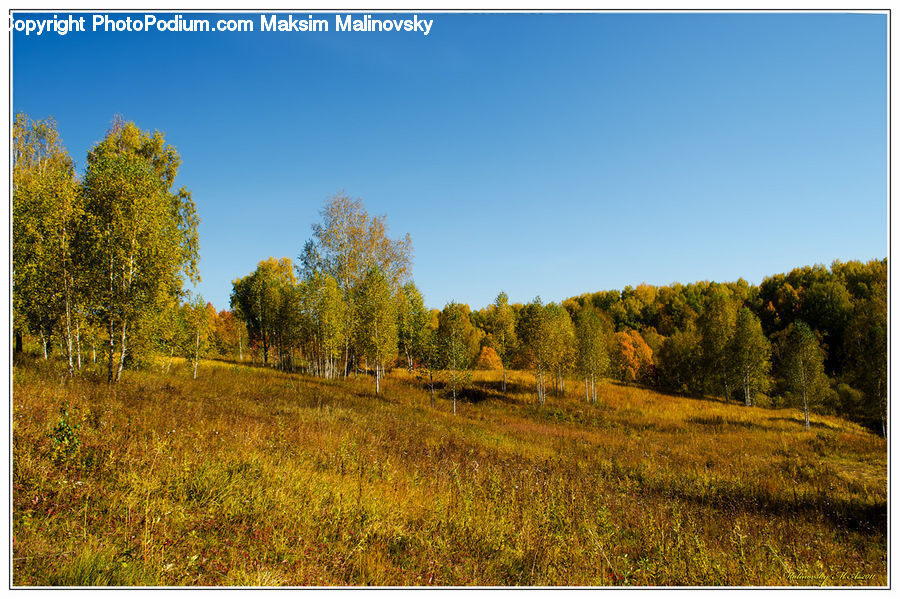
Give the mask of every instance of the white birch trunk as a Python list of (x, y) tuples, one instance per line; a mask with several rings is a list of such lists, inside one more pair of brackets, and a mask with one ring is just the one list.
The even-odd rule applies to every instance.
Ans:
[(126, 340), (127, 320), (123, 322), (121, 341), (121, 351), (120, 358), (117, 371), (115, 378), (116, 384), (120, 380), (124, 365), (124, 361), (126, 356)]
[(75, 374), (74, 373), (72, 339), (71, 330), (70, 297), (68, 277), (64, 269), (63, 275), (65, 280), (64, 284), (65, 290), (65, 302), (66, 324), (66, 345), (69, 375)]
[(108, 339), (109, 337), (108, 346), (108, 383), (113, 383), (113, 368), (114, 360), (113, 356), (114, 352), (114, 323), (111, 316), (108, 325)]
[(199, 346), (200, 334), (198, 329), (196, 336), (195, 353), (194, 362), (193, 379), (196, 380), (198, 375), (199, 353)]
[(801, 365), (800, 373), (801, 377), (801, 382), (803, 391), (802, 395), (803, 399), (804, 412), (805, 420), (805, 430), (809, 432), (810, 426), (809, 417), (809, 413), (807, 397), (807, 386), (806, 382), (805, 369), (804, 365)]
[(82, 365), (81, 353), (80, 330), (80, 323), (76, 323), (76, 340), (77, 362), (77, 367), (80, 372)]

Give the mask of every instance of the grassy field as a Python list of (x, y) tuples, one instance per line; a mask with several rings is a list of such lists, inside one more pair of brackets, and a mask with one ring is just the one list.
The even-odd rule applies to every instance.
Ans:
[(886, 585), (886, 441), (842, 419), (813, 416), (811, 432), (805, 432), (798, 411), (751, 408), (716, 401), (675, 397), (610, 383), (601, 386), (599, 406), (584, 403), (582, 386), (569, 382), (570, 397), (550, 397), (545, 407), (537, 406), (526, 373), (512, 373), (509, 394), (499, 393), (498, 373), (478, 373), (455, 417), (441, 394), (433, 410), (425, 384), (398, 370), (385, 380), (383, 397), (375, 398), (370, 377), (333, 382), (225, 362), (202, 362), (199, 381), (192, 381), (186, 364), (176, 364), (171, 373), (125, 372), (121, 385), (109, 387), (98, 370), (68, 381), (55, 364), (25, 358), (13, 368), (13, 565), (16, 585)]

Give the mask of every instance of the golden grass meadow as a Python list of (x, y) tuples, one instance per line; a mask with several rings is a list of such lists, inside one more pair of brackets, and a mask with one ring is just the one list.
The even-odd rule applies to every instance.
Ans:
[(715, 400), (679, 397), (610, 382), (602, 383), (597, 405), (585, 403), (582, 385), (569, 382), (564, 396), (550, 396), (543, 408), (536, 403), (530, 374), (511, 371), (508, 393), (500, 393), (499, 372), (477, 371), (454, 416), (441, 390), (432, 409), (426, 381), (397, 368), (383, 380), (383, 396), (375, 398), (371, 376), (332, 381), (239, 363), (205, 360), (195, 381), (188, 362), (176, 362), (167, 375), (159, 368), (126, 372), (120, 385), (107, 385), (103, 369), (90, 365), (80, 377), (68, 378), (62, 364), (24, 356), (13, 365), (13, 585), (291, 585), (476, 586), (639, 585), (887, 585), (886, 441), (854, 423), (816, 414), (807, 433), (798, 409), (763, 409)]

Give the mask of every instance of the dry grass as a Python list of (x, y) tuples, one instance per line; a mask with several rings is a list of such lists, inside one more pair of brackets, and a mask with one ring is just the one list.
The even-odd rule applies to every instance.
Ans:
[(747, 408), (715, 401), (674, 397), (612, 384), (602, 385), (599, 406), (585, 404), (580, 387), (569, 382), (571, 397), (551, 397), (545, 407), (535, 405), (527, 373), (512, 373), (509, 394), (499, 393), (498, 373), (478, 373), (455, 418), (443, 396), (432, 410), (424, 383), (399, 370), (387, 378), (383, 398), (374, 399), (371, 379), (331, 382), (241, 365), (205, 361), (198, 381), (180, 364), (169, 374), (126, 372), (123, 384), (108, 388), (99, 372), (66, 381), (55, 364), (25, 360), (14, 367), (13, 466), (14, 584), (27, 585), (886, 585), (886, 443), (856, 425), (835, 418), (815, 417), (807, 434), (796, 411)]

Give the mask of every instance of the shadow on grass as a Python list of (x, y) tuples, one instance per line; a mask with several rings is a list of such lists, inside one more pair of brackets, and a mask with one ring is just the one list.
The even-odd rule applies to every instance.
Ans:
[(730, 428), (735, 427), (744, 428), (752, 430), (770, 430), (770, 427), (766, 427), (749, 421), (735, 420), (730, 420), (725, 418), (720, 415), (707, 417), (692, 417), (685, 420), (686, 423), (712, 427), (715, 428)]
[[(768, 418), (769, 421), (774, 422), (785, 422), (793, 424), (797, 426), (801, 429), (805, 427), (805, 422), (803, 418), (797, 417), (779, 417), (773, 416)], [(820, 422), (810, 421), (810, 429), (835, 430), (840, 430), (839, 428)]]
[(663, 394), (672, 395), (677, 397), (714, 403), (739, 406), (744, 406), (744, 401), (738, 398), (726, 399), (721, 397), (706, 395), (699, 393), (685, 391), (669, 388), (663, 385), (655, 386), (649, 386), (632, 383), (625, 383), (611, 379), (607, 381), (613, 385), (626, 389), (638, 389)]
[(809, 493), (791, 498), (785, 497), (747, 496), (746, 492), (736, 489), (718, 490), (714, 497), (695, 496), (687, 495), (681, 498), (700, 504), (714, 503), (720, 506), (748, 507), (756, 511), (771, 515), (782, 515), (801, 514), (811, 518), (818, 515), (829, 521), (832, 525), (846, 530), (868, 534), (874, 534), (886, 539), (887, 527), (887, 511), (886, 502), (866, 503), (853, 499), (838, 498), (820, 493), (819, 495)]
[(714, 487), (673, 484), (669, 481), (647, 480), (640, 470), (619, 466), (608, 473), (607, 477), (620, 478), (623, 474), (631, 478), (640, 481), (643, 489), (648, 494), (668, 499), (672, 498), (702, 506), (711, 506), (725, 510), (741, 510), (780, 516), (800, 515), (813, 518), (819, 516), (841, 529), (873, 535), (886, 539), (887, 529), (887, 509), (885, 501), (865, 502), (852, 498), (842, 498), (829, 495), (822, 490), (780, 495), (776, 495), (763, 491), (744, 488), (738, 483), (723, 482)]
[[(506, 390), (506, 394), (522, 394), (527, 393), (533, 390), (533, 386), (517, 382), (507, 381)], [(485, 381), (478, 383), (478, 386), (485, 390), (498, 394), (499, 397), (504, 397), (502, 381)]]
[(481, 387), (466, 387), (464, 388), (458, 389), (457, 394), (458, 399), (475, 404), (482, 402), (490, 398), (493, 395)]
[[(474, 404), (480, 403), (495, 396), (495, 395), (478, 386), (463, 386), (456, 389), (457, 401), (463, 401)], [(446, 399), (452, 399), (452, 390), (449, 384), (444, 381), (434, 381), (434, 387), (435, 393)], [(423, 383), (417, 383), (416, 387), (430, 393), (430, 384), (426, 381)]]
[(795, 489), (781, 493), (771, 493), (763, 489), (747, 488), (743, 482), (719, 481), (709, 486), (685, 480), (677, 481), (648, 478), (640, 468), (614, 463), (602, 476), (610, 480), (627, 478), (639, 482), (643, 493), (668, 500), (675, 499), (696, 505), (730, 511), (740, 510), (775, 516), (803, 516), (809, 518), (821, 517), (840, 529), (887, 538), (887, 503), (883, 501), (862, 501), (853, 497), (847, 498), (831, 496), (822, 489), (799, 492)]

